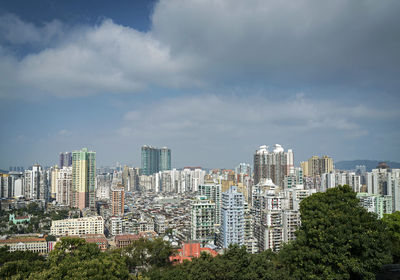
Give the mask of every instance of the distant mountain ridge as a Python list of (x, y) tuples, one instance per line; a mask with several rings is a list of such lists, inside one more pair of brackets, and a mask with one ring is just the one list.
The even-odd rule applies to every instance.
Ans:
[(392, 168), (400, 168), (400, 163), (398, 162), (387, 161), (381, 160), (350, 160), (348, 161), (343, 161), (335, 162), (334, 164), (336, 169), (346, 170), (350, 170), (355, 169), (356, 165), (364, 165), (366, 166), (366, 170), (369, 172), (377, 167), (380, 162), (386, 162), (389, 167)]

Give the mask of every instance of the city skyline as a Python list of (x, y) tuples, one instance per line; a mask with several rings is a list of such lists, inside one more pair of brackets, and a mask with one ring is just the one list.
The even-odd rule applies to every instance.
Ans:
[(367, 1), (363, 4), (349, 1), (322, 2), (310, 0), (295, 4), (266, 1), (199, 1), (120, 1), (117, 5), (109, 1), (58, 1), (54, 3), (42, 0), (27, 3), (20, 1), (0, 1), (0, 119), (3, 123), (0, 138), (0, 169), (7, 169), (11, 166), (31, 166), (36, 163), (46, 166), (57, 164), (57, 155), (62, 152), (78, 150), (85, 146), (97, 153), (98, 166), (113, 166), (117, 163), (140, 167), (140, 147), (144, 144), (170, 148), (174, 153), (172, 167), (197, 166), (208, 168), (233, 168), (241, 162), (253, 163), (252, 155), (259, 145), (277, 143), (295, 152), (294, 160), (295, 166), (314, 155), (328, 155), (336, 161), (362, 159), (400, 161), (399, 102), (400, 24), (398, 1)]

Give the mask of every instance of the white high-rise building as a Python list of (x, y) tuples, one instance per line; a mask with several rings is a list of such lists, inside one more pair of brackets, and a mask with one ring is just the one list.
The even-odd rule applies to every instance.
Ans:
[(29, 199), (40, 199), (49, 200), (49, 191), (47, 173), (39, 164), (32, 165), (32, 170), (25, 170), (24, 174), (25, 180), (25, 197)]
[(387, 180), (388, 188), (387, 186), (388, 191), (388, 195), (392, 196), (392, 202), (393, 212), (398, 211), (400, 211), (400, 169), (392, 169), (390, 173), (388, 175), (388, 182)]
[(55, 183), (56, 193), (56, 201), (61, 205), (72, 206), (72, 198), (73, 194), (72, 185), (72, 167), (69, 167), (65, 166), (61, 169), (58, 169), (56, 173)]
[(361, 186), (361, 177), (354, 172), (344, 171), (339, 171), (341, 172), (337, 172), (323, 173), (320, 178), (321, 179), (319, 189), (319, 191), (324, 192), (328, 189), (336, 187), (340, 185), (348, 185), (356, 192), (360, 192)]
[(372, 172), (367, 172), (367, 192), (370, 194), (388, 195), (388, 190), (387, 186), (388, 180), (388, 176), (389, 170), (387, 169), (373, 169)]
[(244, 243), (244, 195), (237, 191), (237, 186), (231, 186), (230, 189), (222, 194), (222, 214), (221, 235), (222, 247), (227, 248), (230, 244), (234, 244), (243, 245)]
[(254, 155), (254, 184), (258, 184), (262, 179), (270, 179), (277, 185), (283, 188), (284, 184), (284, 180), (285, 176), (289, 175), (291, 170), (294, 168), (294, 159), (293, 152), (290, 148), (286, 153), (282, 146), (276, 143), (272, 152), (269, 151), (268, 146), (260, 146), (259, 150), (256, 151)]
[(297, 185), (290, 188), (283, 189), (276, 186), (271, 182), (266, 181), (254, 186), (252, 194), (252, 211), (254, 218), (254, 236), (256, 237), (259, 251), (263, 251), (269, 249), (276, 251), (280, 250), (283, 243), (295, 239), (295, 232), (300, 225), (300, 213), (299, 215), (300, 202), (317, 191), (314, 189), (304, 189), (304, 185)]
[(283, 242), (288, 242), (293, 240), (296, 238), (295, 233), (298, 229), (300, 226), (300, 213), (299, 211), (289, 210), (284, 210), (282, 213), (283, 236)]
[(110, 196), (113, 178), (113, 174), (111, 173), (103, 173), (105, 174), (100, 174), (96, 176), (96, 199), (99, 200), (109, 200), (111, 196), (111, 194)]

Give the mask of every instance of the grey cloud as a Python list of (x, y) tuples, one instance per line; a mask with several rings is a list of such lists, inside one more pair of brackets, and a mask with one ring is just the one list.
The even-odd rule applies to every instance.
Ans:
[(191, 56), (197, 63), (192, 72), (207, 80), (217, 82), (235, 80), (271, 83), (281, 86), (319, 84), (325, 85), (330, 84), (363, 87), (399, 88), (398, 77), (400, 71), (397, 66), (400, 62), (400, 32), (399, 1), (344, 1), (325, 1), (305, 0), (292, 2), (282, 1), (190, 1), (177, 0), (173, 1), (162, 1), (154, 9), (152, 34), (162, 42), (170, 46), (174, 56)]
[(59, 96), (77, 96), (101, 93), (129, 93), (143, 91), (154, 86), (173, 89), (212, 88), (216, 85), (250, 85), (257, 84), (292, 89), (312, 87), (323, 89), (331, 86), (345, 88), (343, 95), (350, 89), (355, 89), (359, 92), (383, 90), (393, 94), (399, 90), (400, 39), (400, 18), (398, 14), (400, 2), (395, 0), (381, 1), (368, 0), (362, 1), (328, 1), (304, 0), (292, 2), (251, 0), (206, 1), (162, 0), (155, 6), (150, 32), (144, 33), (106, 20), (96, 26), (67, 27), (56, 21), (37, 26), (23, 21), (14, 15), (0, 16), (0, 38), (14, 44), (43, 44), (41, 49), (19, 59), (6, 52), (0, 52), (2, 61), (9, 61), (11, 65), (5, 69), (0, 66), (0, 75), (9, 75), (7, 69), (11, 69), (13, 79), (0, 82), (0, 96), (25, 95), (42, 93)]
[(64, 27), (60, 21), (54, 20), (50, 22), (45, 23), (40, 27), (34, 25), (34, 24), (26, 22), (22, 20), (17, 16), (12, 14), (5, 14), (0, 16), (0, 42), (3, 41), (14, 45), (27, 44), (41, 45), (44, 46), (48, 44), (53, 40), (59, 40), (62, 36), (64, 32)]
[[(275, 132), (289, 129), (304, 133), (320, 129), (332, 129), (336, 131), (342, 131), (345, 135), (347, 132), (364, 131), (360, 125), (360, 120), (349, 115), (341, 115), (337, 113), (335, 101), (319, 101), (304, 99), (293, 99), (278, 101), (271, 101), (267, 98), (255, 97), (240, 98), (236, 97), (221, 97), (214, 95), (167, 99), (162, 102), (125, 113), (125, 125), (118, 131), (125, 136), (130, 136), (134, 137), (146, 135), (151, 138), (155, 134), (173, 138), (177, 135), (188, 138), (197, 137), (202, 134), (210, 133), (215, 134), (236, 133), (240, 131), (251, 134), (260, 129), (270, 129)], [(337, 104), (337, 107), (341, 107), (345, 110), (351, 111), (352, 105), (345, 106)]]
[[(177, 166), (189, 164), (186, 160), (210, 167), (219, 167), (245, 160), (251, 162), (251, 153), (262, 143), (276, 144), (281, 143), (287, 148), (294, 148), (297, 160), (303, 160), (312, 155), (322, 153), (331, 155), (336, 159), (344, 159), (356, 157), (374, 146), (379, 137), (369, 124), (375, 118), (374, 114), (368, 116), (358, 112), (371, 110), (378, 113), (386, 110), (381, 107), (374, 108), (363, 105), (363, 110), (357, 109), (355, 113), (343, 114), (343, 112), (352, 112), (354, 108), (361, 107), (355, 102), (346, 102), (331, 99), (320, 101), (308, 98), (307, 95), (294, 96), (279, 101), (260, 96), (243, 97), (208, 94), (206, 95), (164, 99), (125, 113), (124, 120), (117, 132), (120, 138), (127, 142), (147, 143), (172, 146), (178, 158), (176, 162)], [(385, 117), (378, 120), (384, 122), (392, 118), (392, 113)], [(398, 111), (395, 116), (400, 117)], [(189, 158), (186, 153), (191, 153)]]

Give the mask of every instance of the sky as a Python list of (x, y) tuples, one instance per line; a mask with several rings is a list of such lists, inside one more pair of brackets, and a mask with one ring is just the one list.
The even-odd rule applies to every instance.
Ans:
[(58, 153), (88, 148), (97, 152), (97, 166), (131, 165), (140, 167), (140, 149), (142, 145), (167, 146), (172, 149), (172, 166), (178, 168), (186, 166), (201, 166), (207, 168), (233, 168), (241, 162), (252, 163), (253, 154), (260, 145), (280, 144), (286, 149), (293, 149), (296, 164), (314, 155), (330, 155), (334, 161), (364, 159), (400, 161), (400, 0), (378, 1), (374, 0), (334, 1), (304, 0), (295, 1), (241, 0), (100, 1), (0, 0), (0, 169), (16, 166), (28, 167), (35, 163), (47, 166), (58, 164)]

